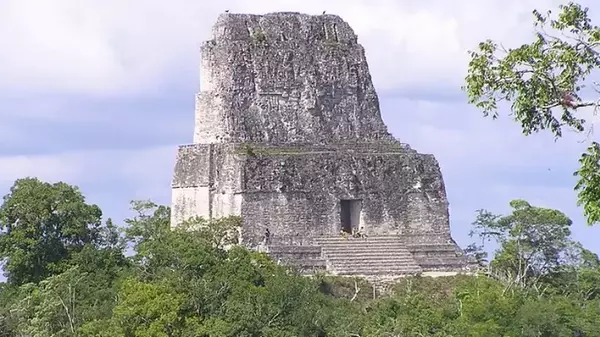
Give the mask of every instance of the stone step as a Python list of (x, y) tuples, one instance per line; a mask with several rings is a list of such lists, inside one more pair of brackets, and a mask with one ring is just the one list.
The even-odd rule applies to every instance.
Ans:
[(330, 249), (360, 249), (369, 248), (390, 249), (402, 249), (408, 251), (410, 251), (400, 244), (392, 243), (385, 244), (377, 243), (373, 243), (371, 244), (350, 244), (328, 245), (323, 245), (322, 248), (323, 250)]
[(324, 264), (326, 260), (318, 258), (320, 259), (315, 258), (311, 259), (307, 259), (287, 258), (274, 258), (273, 260), (276, 262), (280, 262), (286, 264), (296, 264), (294, 265), (303, 264), (308, 264), (306, 265), (313, 264)]
[(381, 253), (390, 252), (403, 252), (407, 254), (411, 254), (411, 252), (401, 247), (395, 246), (386, 246), (388, 247), (382, 246), (361, 246), (355, 247), (351, 246), (349, 247), (323, 247), (322, 251), (323, 253), (328, 252), (344, 252), (350, 254), (350, 253), (359, 252), (365, 253), (366, 252), (383, 252)]
[(398, 235), (371, 235), (364, 238), (352, 237), (349, 233), (348, 236), (344, 237), (340, 235), (324, 236), (316, 237), (315, 240), (318, 241), (337, 240), (341, 240), (341, 239), (345, 240), (347, 239), (352, 240), (373, 239), (402, 239), (402, 236)]
[(421, 258), (416, 260), (419, 264), (426, 265), (432, 265), (453, 264), (460, 264), (464, 263), (464, 260), (460, 257), (448, 257), (446, 258), (437, 258), (425, 259)]
[(456, 256), (456, 254), (453, 250), (453, 252), (447, 251), (449, 252), (411, 252), (414, 257), (417, 258), (427, 258), (446, 257), (452, 257)]
[(268, 254), (272, 256), (284, 256), (282, 255), (289, 256), (313, 256), (317, 256), (317, 257), (321, 256), (321, 251), (317, 251), (319, 252), (309, 252), (307, 253), (303, 252), (299, 253), (295, 252), (269, 252)]
[(407, 245), (407, 247), (415, 248), (434, 249), (440, 247), (454, 247), (454, 244), (445, 242), (439, 243), (409, 243), (405, 242), (403, 243)]
[(296, 266), (303, 267), (324, 267), (327, 265), (325, 260), (307, 260), (309, 261), (304, 261), (300, 262), (296, 261), (285, 261)]
[(406, 255), (412, 255), (409, 251), (400, 247), (378, 247), (380, 246), (371, 247), (367, 246), (363, 247), (354, 247), (323, 247), (322, 253), (326, 255), (333, 253), (348, 254), (360, 254), (371, 253), (384, 254), (392, 252), (393, 253), (402, 253)]
[(357, 254), (348, 254), (347, 252), (341, 253), (342, 252), (332, 253), (328, 253), (322, 254), (324, 258), (337, 260), (352, 259), (381, 259), (398, 258), (405, 259), (414, 260), (414, 258), (410, 253), (399, 252), (388, 251), (384, 252), (369, 252)]
[(390, 248), (398, 248), (408, 250), (406, 247), (401, 244), (397, 243), (364, 243), (360, 244), (325, 244), (321, 245), (322, 249), (348, 248), (356, 247), (357, 248), (371, 247)]
[(436, 253), (438, 254), (432, 253), (413, 253), (413, 257), (416, 259), (430, 259), (443, 258), (443, 259), (456, 257), (456, 254), (448, 252), (446, 253)]
[[(388, 251), (386, 252), (372, 252), (357, 254), (337, 253), (333, 253), (323, 254), (321, 258), (336, 260), (359, 259), (375, 260), (382, 259), (390, 259), (394, 258), (411, 260), (415, 260), (415, 257), (409, 254), (398, 252), (394, 252)], [(421, 258), (424, 260), (429, 260), (426, 258)]]
[(414, 268), (390, 268), (382, 269), (358, 268), (333, 270), (331, 271), (339, 275), (408, 275), (420, 273), (422, 270), (418, 267)]
[(425, 247), (420, 247), (408, 246), (407, 249), (414, 252), (453, 252), (457, 250), (454, 247), (450, 246), (445, 246)]
[[(329, 261), (336, 261), (334, 262), (341, 261), (410, 261), (416, 264), (416, 260), (412, 256), (408, 255), (400, 255), (394, 254), (378, 255), (372, 254), (374, 255), (369, 255), (365, 256), (361, 255), (343, 256), (337, 255), (331, 256), (329, 255), (325, 255), (324, 258)], [(428, 259), (424, 261), (429, 261)]]
[(315, 242), (322, 245), (325, 244), (352, 243), (353, 244), (360, 243), (364, 243), (373, 242), (371, 243), (380, 242), (385, 243), (390, 242), (403, 243), (401, 239), (397, 237), (369, 237), (367, 238), (347, 238), (349, 239), (341, 238), (328, 238), (322, 239), (324, 238), (315, 239)]
[(403, 266), (420, 267), (415, 261), (405, 260), (389, 260), (375, 261), (371, 260), (367, 261), (356, 260), (352, 261), (353, 260), (341, 261), (333, 261), (327, 260), (328, 265), (334, 268), (339, 267), (345, 266), (368, 267), (391, 266)]
[(374, 265), (372, 266), (383, 264), (390, 264), (395, 265), (400, 264), (413, 265), (417, 265), (414, 260), (409, 260), (405, 259), (401, 260), (400, 259), (390, 260), (339, 260), (333, 260), (328, 259), (326, 261), (335, 266), (340, 265), (344, 265), (348, 264), (349, 265), (353, 264), (358, 265)]
[(415, 265), (380, 265), (376, 266), (362, 265), (344, 265), (338, 267), (330, 266), (331, 270), (336, 272), (359, 271), (368, 271), (366, 270), (374, 271), (378, 270), (387, 271), (415, 271), (422, 270), (421, 266)]
[(414, 258), (408, 254), (404, 255), (390, 253), (385, 255), (380, 254), (358, 255), (325, 255), (325, 258), (330, 261), (356, 261), (354, 260), (377, 261), (397, 260), (406, 261), (414, 261)]
[(417, 266), (413, 261), (336, 261), (335, 263), (331, 263), (331, 266), (335, 268), (350, 267), (368, 267), (379, 268), (387, 267), (404, 266), (408, 267)]
[(297, 253), (314, 252), (318, 252), (322, 249), (321, 248), (320, 246), (301, 246), (279, 245), (269, 245), (269, 252), (292, 252)]
[(321, 246), (335, 245), (352, 244), (350, 245), (373, 244), (396, 244), (404, 246), (407, 246), (400, 240), (394, 239), (393, 241), (392, 239), (386, 240), (373, 240), (369, 239), (367, 240), (363, 239), (345, 240), (341, 240), (322, 242), (317, 242), (317, 244)]
[(348, 243), (354, 243), (352, 244), (358, 243), (379, 242), (383, 243), (394, 242), (405, 244), (399, 239), (395, 238), (377, 239), (370, 238), (364, 239), (353, 238), (349, 239), (337, 239), (319, 240), (315, 240), (315, 242), (319, 245), (327, 244)]
[(416, 258), (420, 261), (426, 261), (433, 260), (431, 261), (440, 260), (457, 259), (459, 260), (465, 258), (462, 256), (458, 256), (455, 254), (443, 254), (445, 255), (427, 256), (419, 256)]
[(411, 253), (406, 247), (400, 238), (396, 236), (376, 236), (378, 237), (358, 238), (329, 237), (323, 238), (319, 238), (314, 241), (322, 247), (323, 257), (327, 260), (328, 270), (339, 275), (406, 275), (419, 273), (423, 270), (416, 262)]
[(300, 271), (321, 270), (326, 270), (327, 264), (325, 260), (305, 260), (301, 261), (295, 260), (283, 260), (279, 261), (284, 265), (291, 267)]
[(385, 245), (394, 244), (399, 245), (405, 247), (409, 247), (399, 240), (338, 240), (340, 241), (324, 242), (317, 242), (318, 245), (323, 246), (348, 245), (359, 245), (380, 244)]
[(432, 260), (427, 260), (417, 259), (418, 264), (422, 267), (423, 270), (427, 271), (445, 269), (459, 269), (465, 266), (465, 262), (458, 258), (451, 258), (447, 259), (439, 260), (440, 259)]

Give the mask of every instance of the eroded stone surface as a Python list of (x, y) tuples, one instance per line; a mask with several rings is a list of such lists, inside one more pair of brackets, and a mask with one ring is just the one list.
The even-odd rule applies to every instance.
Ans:
[(350, 26), (336, 15), (315, 16), (293, 13), (278, 13), (264, 15), (222, 14), (213, 28), (213, 39), (204, 43), (202, 47), (201, 75), (203, 79), (200, 92), (197, 97), (195, 143), (232, 142), (282, 143), (289, 142), (317, 143), (353, 139), (361, 140), (391, 138), (380, 116), (378, 98), (371, 79), (363, 48), (357, 42), (356, 36)]
[[(172, 226), (194, 215), (212, 218), (238, 214), (243, 218), (242, 242), (252, 248), (262, 247), (266, 228), (271, 232), (270, 245), (277, 248), (277, 255), (291, 261), (294, 255), (301, 262), (306, 253), (296, 247), (318, 247), (315, 238), (338, 236), (341, 228), (341, 200), (361, 200), (359, 221), (355, 224), (371, 236), (399, 235), (423, 271), (460, 269), (464, 259), (450, 235), (447, 197), (440, 168), (433, 155), (419, 153), (391, 136), (381, 118), (378, 100), (369, 72), (365, 54), (350, 26), (336, 15), (313, 16), (295, 13), (276, 13), (263, 15), (222, 14), (213, 28), (213, 39), (203, 43), (201, 65), (201, 92), (197, 95), (194, 144), (180, 146), (173, 181)], [(319, 266), (312, 259), (301, 265)]]

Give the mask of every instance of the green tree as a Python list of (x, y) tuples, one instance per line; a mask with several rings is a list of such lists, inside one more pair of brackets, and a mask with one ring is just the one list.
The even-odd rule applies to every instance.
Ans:
[(472, 235), (476, 235), (485, 241), (493, 240), (500, 246), (489, 265), (496, 275), (501, 277), (512, 285), (523, 287), (535, 286), (541, 277), (555, 270), (564, 263), (570, 250), (576, 244), (570, 240), (570, 228), (572, 221), (563, 213), (557, 210), (536, 207), (523, 200), (514, 200), (509, 203), (512, 209), (511, 214), (505, 216), (495, 215), (485, 210), (479, 210), (478, 215), (473, 225)]
[(223, 220), (212, 222), (207, 222), (200, 219), (198, 223), (190, 221), (183, 226), (171, 230), (170, 223), (170, 208), (158, 205), (150, 201), (134, 201), (131, 208), (135, 213), (134, 217), (126, 220), (125, 238), (134, 248), (135, 254), (132, 258), (139, 271), (139, 275), (148, 280), (173, 276), (184, 280), (190, 273), (200, 277), (222, 258), (225, 253), (221, 246), (215, 244), (224, 240), (216, 238), (217, 232), (228, 236), (228, 231), (221, 231), (227, 221)]
[(51, 276), (37, 283), (30, 283), (19, 286), (2, 306), (5, 310), (4, 318), (9, 324), (14, 336), (52, 336), (59, 337), (78, 336), (83, 326), (88, 322), (110, 319), (113, 314), (113, 309), (117, 301), (117, 280), (128, 274), (120, 274), (118, 278), (112, 277), (107, 268), (98, 269), (93, 272), (86, 272), (74, 265), (63, 273)]
[(59, 274), (68, 268), (67, 262), (73, 254), (80, 251), (88, 244), (94, 245), (101, 242), (101, 220), (102, 212), (98, 206), (87, 204), (78, 188), (62, 182), (50, 184), (31, 177), (16, 181), (6, 196), (0, 210), (0, 259), (5, 262), (4, 268), (8, 281), (15, 284), (40, 281), (51, 275)]
[(15, 286), (7, 283), (0, 283), (0, 337), (12, 337), (16, 335), (17, 328), (19, 324), (19, 319), (11, 313), (11, 303), (18, 297), (18, 293), (19, 289)]
[(569, 261), (558, 268), (548, 275), (543, 279), (544, 283), (550, 286), (549, 291), (555, 294), (567, 296), (578, 300), (583, 303), (600, 298), (600, 260), (596, 254), (583, 247), (577, 243), (569, 254)]
[[(476, 51), (470, 52), (470, 60), (464, 89), (468, 95), (469, 102), (482, 110), (485, 116), (498, 117), (502, 102), (510, 103), (510, 109), (515, 120), (520, 123), (524, 134), (528, 135), (543, 130), (548, 130), (557, 138), (562, 136), (565, 130), (580, 132), (587, 130), (586, 115), (590, 116), (600, 105), (600, 85), (592, 80), (600, 65), (600, 28), (592, 24), (587, 8), (582, 8), (579, 4), (571, 2), (569, 4), (560, 6), (558, 14), (554, 15), (551, 11), (544, 13), (534, 10), (534, 23), (536, 30), (534, 42), (515, 48), (506, 48), (501, 43), (488, 40), (480, 43)], [(580, 167), (575, 174), (579, 179), (575, 187), (578, 192), (578, 202), (582, 206), (589, 225), (600, 221), (600, 144), (591, 140), (587, 151), (581, 156)]]
[[(463, 331), (463, 335), (476, 337), (501, 336), (512, 336), (514, 335), (507, 333), (512, 329), (516, 315), (524, 300), (519, 291), (505, 292), (506, 285), (498, 280), (487, 278), (472, 278), (461, 281), (454, 280), (453, 285), (453, 294), (458, 302), (459, 314), (456, 324), (459, 331)], [(524, 336), (519, 333), (514, 336)]]
[(193, 218), (180, 228), (170, 229), (170, 212), (168, 208), (149, 202), (134, 202), (132, 207), (135, 213), (134, 217), (126, 220), (125, 236), (135, 249), (133, 259), (135, 273), (124, 281), (117, 296), (118, 302), (111, 318), (88, 322), (82, 326), (81, 331), (85, 336), (104, 335), (109, 331), (116, 336), (311, 336), (320, 331), (329, 321), (321, 316), (325, 313), (320, 309), (326, 301), (325, 295), (320, 293), (318, 283), (277, 265), (264, 254), (249, 251), (242, 247), (229, 245), (235, 242), (240, 218), (233, 217), (209, 221)]
[(165, 337), (178, 336), (177, 332), (184, 321), (179, 314), (179, 310), (184, 300), (184, 294), (178, 292), (167, 284), (153, 283), (155, 284), (146, 283), (134, 280), (127, 280), (123, 285), (120, 295), (120, 299), (119, 304), (115, 307), (113, 318), (118, 322), (125, 336), (146, 337)]
[(411, 277), (399, 281), (394, 287), (391, 294), (375, 302), (371, 307), (368, 314), (368, 319), (365, 323), (363, 332), (365, 336), (432, 336), (445, 337), (463, 335), (455, 323), (460, 313), (460, 307), (452, 294), (454, 285), (447, 280), (428, 278), (419, 278)]

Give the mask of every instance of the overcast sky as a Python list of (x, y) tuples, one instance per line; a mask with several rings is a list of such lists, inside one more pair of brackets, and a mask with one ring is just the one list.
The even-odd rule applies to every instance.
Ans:
[[(550, 135), (522, 136), (518, 125), (506, 117), (496, 121), (484, 118), (479, 111), (467, 105), (465, 96), (460, 90), (468, 62), (467, 51), (486, 38), (502, 41), (505, 46), (514, 46), (532, 39), (532, 9), (555, 9), (560, 2), (547, 0), (335, 0), (254, 0), (250, 1), (154, 0), (59, 0), (1, 0), (0, 5), (0, 190), (4, 195), (16, 178), (30, 176), (52, 181), (62, 180), (79, 186), (91, 202), (99, 204), (106, 214), (118, 221), (129, 215), (128, 200), (150, 198), (161, 203), (169, 203), (171, 179), (177, 145), (192, 142), (194, 95), (199, 89), (199, 44), (209, 38), (212, 24), (223, 11), (254, 13), (289, 11), (338, 14), (351, 24), (365, 47), (374, 82), (378, 90), (384, 120), (393, 134), (419, 151), (435, 154), (441, 165), (449, 197), (452, 229), (457, 242), (464, 247), (471, 241), (467, 235), (477, 209), (485, 208), (495, 212), (506, 212), (510, 199), (523, 198), (535, 205), (561, 209), (574, 220), (574, 236), (594, 251), (600, 252), (600, 244), (596, 243), (600, 227), (587, 227), (576, 204), (573, 175), (578, 157), (584, 147), (583, 136), (570, 135), (556, 143)], [(600, 5), (591, 6), (592, 14), (600, 18)]]

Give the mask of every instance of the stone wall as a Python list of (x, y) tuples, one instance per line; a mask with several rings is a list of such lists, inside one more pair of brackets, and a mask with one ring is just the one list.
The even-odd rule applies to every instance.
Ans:
[(263, 15), (222, 14), (213, 28), (213, 39), (204, 43), (202, 47), (201, 73), (202, 79), (201, 92), (197, 95), (194, 143), (236, 142), (279, 143), (295, 142), (318, 143), (351, 139), (381, 139), (390, 137), (380, 115), (378, 98), (371, 79), (363, 48), (357, 42), (356, 36), (350, 26), (338, 16), (330, 15), (314, 16), (295, 13), (276, 13)]
[(362, 199), (361, 224), (370, 235), (380, 235), (416, 232), (423, 232), (448, 233), (448, 205), (439, 167), (433, 156), (414, 153), (376, 151), (352, 152), (339, 149), (335, 151), (312, 151), (307, 149), (303, 152), (289, 153), (272, 151), (267, 155), (246, 156), (244, 160), (242, 187), (245, 194), (242, 215), (248, 222), (247, 231), (261, 235), (268, 226), (272, 234), (288, 236), (294, 233), (310, 236), (337, 235), (340, 230), (340, 199)]
[(244, 223), (243, 239), (253, 245), (259, 243), (266, 229), (271, 231), (273, 238), (311, 237), (337, 234), (340, 230), (340, 199), (362, 199), (361, 224), (370, 235), (425, 233), (449, 233), (449, 225), (446, 194), (439, 166), (433, 155), (420, 154), (397, 142), (385, 142), (334, 144), (316, 146), (257, 144), (199, 144), (181, 147), (174, 179), (174, 223), (194, 214), (209, 217), (216, 217), (230, 214), (242, 216)]
[(177, 157), (172, 186), (172, 212), (171, 225), (174, 226), (194, 216), (199, 216), (209, 219), (233, 215), (240, 216), (242, 203), (241, 186), (241, 167), (240, 157), (234, 145), (228, 144), (193, 144), (180, 146)]

